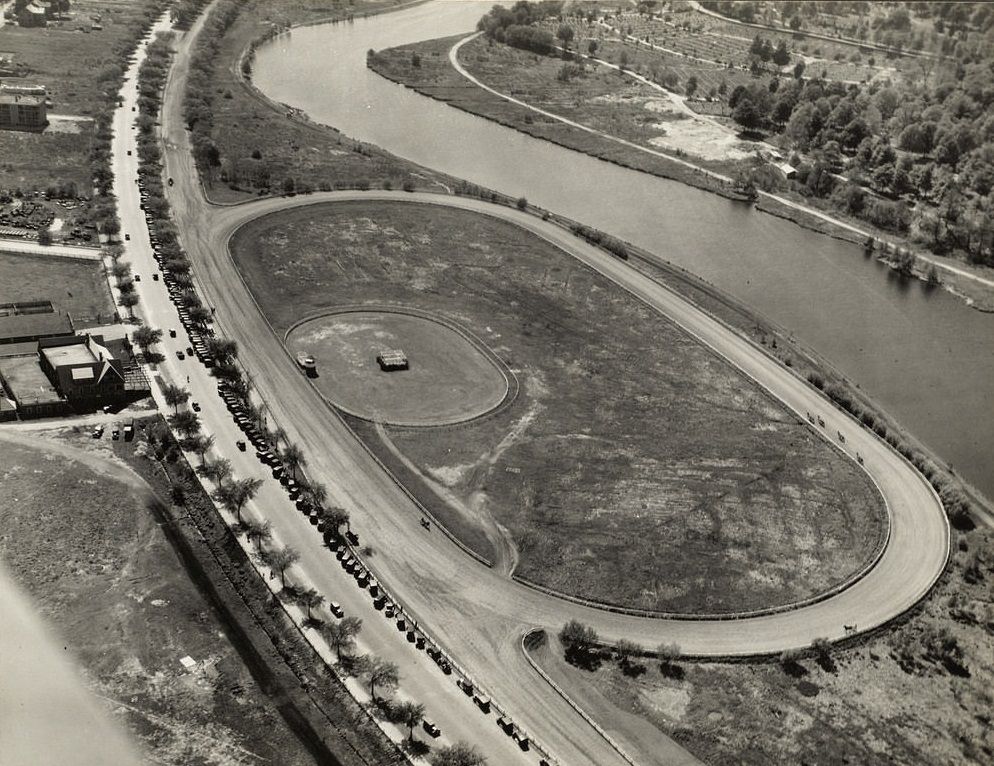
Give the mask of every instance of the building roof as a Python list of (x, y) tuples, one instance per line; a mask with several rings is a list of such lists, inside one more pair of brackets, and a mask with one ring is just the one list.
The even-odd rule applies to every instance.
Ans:
[(68, 315), (60, 313), (38, 313), (36, 314), (21, 314), (0, 317), (0, 343), (17, 338), (33, 338), (67, 334), (73, 334), (72, 325)]
[(0, 104), (16, 104), (20, 106), (44, 106), (46, 99), (45, 95), (41, 95), (14, 93), (9, 92), (4, 89), (0, 89)]
[(15, 343), (6, 343), (0, 344), (0, 357), (16, 356), (20, 356), (37, 353), (38, 349), (38, 342), (35, 340)]
[(41, 368), (36, 354), (15, 357), (7, 357), (0, 359), (0, 373), (6, 382), (6, 387), (17, 401), (23, 404), (58, 402), (63, 401)]
[(407, 360), (406, 356), (402, 350), (396, 349), (379, 351), (378, 358), (384, 364), (389, 365), (406, 364)]
[(41, 349), (41, 353), (45, 356), (54, 369), (63, 366), (86, 365), (92, 365), (99, 360), (87, 344), (85, 337), (81, 336), (79, 342), (66, 345), (55, 346)]

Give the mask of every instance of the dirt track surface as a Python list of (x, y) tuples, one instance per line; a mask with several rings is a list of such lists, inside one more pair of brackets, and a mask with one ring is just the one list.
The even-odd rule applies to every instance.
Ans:
[[(378, 552), (367, 562), (378, 578), (481, 683), (508, 712), (565, 763), (606, 765), (623, 762), (619, 754), (539, 679), (520, 653), (521, 631), (535, 625), (555, 631), (570, 617), (590, 624), (609, 642), (625, 637), (652, 648), (662, 642), (677, 642), (685, 653), (711, 655), (775, 652), (809, 644), (816, 637), (843, 638), (846, 624), (865, 630), (884, 623), (911, 606), (926, 593), (945, 566), (950, 532), (942, 507), (931, 489), (906, 461), (759, 349), (669, 291), (565, 231), (522, 212), (469, 199), (397, 192), (331, 192), (302, 197), (265, 199), (227, 208), (207, 205), (197, 179), (180, 113), (183, 73), (178, 66), (167, 89), (163, 118), (166, 171), (177, 183), (168, 191), (175, 219), (205, 298), (215, 308), (219, 329), (239, 342), (240, 354), (272, 416), (307, 455), (310, 475), (330, 486), (333, 500), (349, 508), (358, 534)], [(836, 596), (795, 611), (736, 621), (658, 620), (615, 614), (558, 599), (518, 584), (474, 561), (439, 532), (421, 529), (419, 511), (312, 389), (265, 321), (237, 273), (226, 247), (229, 237), (245, 222), (274, 211), (321, 202), (360, 199), (444, 204), (501, 218), (533, 231), (632, 292), (717, 351), (804, 417), (808, 411), (824, 416), (826, 439), (845, 432), (847, 454), (860, 453), (887, 501), (893, 522), (890, 543), (876, 568), (865, 578)], [(302, 550), (302, 565), (321, 586), (328, 560), (315, 534), (297, 534), (304, 521), (300, 515), (275, 507), (266, 509), (275, 529)], [(168, 354), (164, 372), (177, 380), (189, 370)], [(202, 418), (211, 427), (213, 417), (225, 417), (223, 408), (210, 401)], [(481, 730), (497, 728), (483, 720)]]

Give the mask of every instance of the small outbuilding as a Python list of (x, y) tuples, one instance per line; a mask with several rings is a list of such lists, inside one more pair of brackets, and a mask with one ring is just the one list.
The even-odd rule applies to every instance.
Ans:
[(405, 370), (409, 369), (409, 362), (404, 352), (398, 349), (380, 351), (377, 357), (377, 361), (380, 367), (384, 371), (392, 371)]

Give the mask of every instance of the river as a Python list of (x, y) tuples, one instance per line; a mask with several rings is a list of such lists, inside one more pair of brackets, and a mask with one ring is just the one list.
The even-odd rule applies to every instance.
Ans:
[(994, 316), (970, 309), (949, 293), (902, 281), (858, 248), (685, 185), (618, 167), (524, 135), (414, 93), (367, 70), (365, 52), (470, 31), (492, 2), (437, 0), (431, 3), (353, 22), (297, 28), (258, 48), (252, 81), (270, 98), (304, 110), (311, 118), (418, 163), (531, 202), (633, 242), (697, 274), (758, 311), (829, 361), (990, 498), (994, 495)]

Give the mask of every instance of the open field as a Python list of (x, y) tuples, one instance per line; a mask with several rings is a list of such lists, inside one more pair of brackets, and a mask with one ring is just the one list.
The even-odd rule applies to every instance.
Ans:
[[(136, 40), (141, 25), (160, 3), (156, 0), (81, 0), (72, 3), (69, 20), (55, 23), (46, 28), (24, 28), (9, 23), (0, 28), (0, 56), (8, 60), (23, 82), (44, 85), (53, 104), (49, 114), (97, 117), (108, 108), (108, 96), (103, 93), (107, 86), (116, 87), (113, 70), (123, 62), (121, 52)], [(88, 121), (63, 123), (54, 121), (43, 133), (0, 132), (0, 188), (44, 189), (51, 184), (74, 182), (82, 193), (88, 193), (92, 176), (90, 153), (95, 141), (95, 123)], [(97, 16), (102, 29), (90, 30)]]
[[(85, 671), (88, 686), (125, 722), (155, 762), (186, 765), (197, 763), (255, 764), (261, 761), (300, 766), (314, 762), (285, 725), (274, 701), (259, 687), (224, 633), (224, 624), (192, 584), (161, 529), (153, 508), (161, 502), (146, 483), (125, 467), (120, 458), (134, 459), (140, 442), (93, 441), (85, 431), (21, 432), (13, 441), (3, 438), (0, 454), (0, 555)], [(197, 667), (187, 671), (179, 659), (192, 657)]]
[(298, 190), (366, 187), (399, 188), (405, 184), (419, 188), (438, 188), (436, 181), (452, 184), (452, 179), (386, 153), (376, 147), (359, 143), (323, 125), (311, 124), (305, 116), (269, 102), (246, 82), (236, 63), (252, 42), (271, 34), (273, 28), (375, 13), (397, 5), (390, 0), (362, 0), (334, 5), (324, 0), (290, 0), (277, 4), (256, 0), (245, 5), (221, 40), (214, 73), (217, 94), (213, 100), (213, 128), (211, 136), (220, 151), (221, 167), (216, 179), (207, 179), (208, 195), (218, 201), (232, 201), (269, 193), (281, 193), (285, 179), (292, 178)]
[[(631, 606), (678, 611), (738, 611), (781, 604), (818, 593), (864, 565), (879, 548), (885, 524), (878, 497), (866, 477), (755, 387), (672, 325), (551, 246), (504, 223), (457, 211), (384, 203), (346, 203), (267, 217), (246, 225), (231, 241), (236, 261), (277, 332), (316, 310), (365, 303), (411, 306), (452, 318), (484, 340), (514, 370), (522, 389), (513, 406), (483, 421), (433, 431), (429, 440), (420, 429), (390, 428), (365, 435), (388, 462), (405, 464), (414, 491), (466, 542), (490, 557), (501, 542), (500, 564), (549, 587)], [(479, 530), (471, 540), (459, 532), (467, 526)], [(492, 549), (478, 547), (481, 528)]]
[(990, 726), (991, 684), (994, 679), (994, 613), (991, 606), (990, 576), (994, 568), (991, 532), (978, 530), (962, 536), (949, 572), (921, 608), (896, 628), (867, 638), (850, 648), (835, 647), (826, 662), (810, 656), (789, 667), (775, 662), (762, 664), (682, 663), (663, 672), (658, 661), (636, 659), (625, 673), (615, 661), (606, 660), (592, 673), (566, 664), (556, 640), (531, 654), (545, 670), (609, 729), (622, 729), (629, 737), (646, 737), (646, 723), (671, 736), (705, 762), (764, 766), (771, 763), (842, 764), (929, 766), (933, 764), (988, 764), (994, 757), (994, 737)]
[[(302, 352), (312, 354), (316, 358), (318, 373), (315, 384), (324, 395), (347, 412), (378, 422), (409, 425), (433, 425), (453, 423), (479, 416), (497, 407), (509, 389), (501, 372), (481, 350), (453, 329), (424, 317), (401, 313), (372, 311), (357, 311), (316, 318), (299, 325), (288, 337), (287, 345), (293, 355)], [(392, 372), (380, 370), (376, 354), (386, 349), (402, 349), (411, 364), (408, 370)]]
[(61, 258), (0, 253), (0, 303), (37, 300), (50, 300), (57, 311), (69, 312), (78, 326), (80, 322), (99, 324), (95, 319), (102, 318), (102, 322), (108, 322), (114, 312), (107, 281), (103, 274), (101, 263), (93, 261), (80, 261)]

